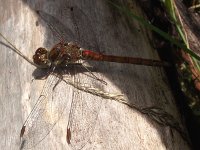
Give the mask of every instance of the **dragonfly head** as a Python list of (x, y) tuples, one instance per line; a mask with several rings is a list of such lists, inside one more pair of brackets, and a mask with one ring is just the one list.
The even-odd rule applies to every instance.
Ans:
[(51, 64), (51, 63), (48, 58), (48, 51), (44, 48), (39, 48), (35, 51), (35, 55), (33, 55), (33, 62), (42, 68), (49, 68)]

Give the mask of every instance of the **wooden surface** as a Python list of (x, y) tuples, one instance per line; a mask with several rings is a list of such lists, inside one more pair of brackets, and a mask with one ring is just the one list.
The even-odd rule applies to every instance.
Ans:
[[(150, 45), (144, 29), (136, 22), (127, 23), (127, 19), (107, 3), (103, 0), (93, 1), (88, 0), (82, 1), (75, 0), (67, 1), (63, 0), (51, 1), (44, 0), (24, 1), (0, 0), (0, 32), (2, 33), (27, 56), (31, 58), (35, 50), (39, 47), (45, 47), (50, 48), (59, 41), (46, 24), (35, 12), (35, 10), (40, 10), (44, 12), (53, 20), (55, 25), (62, 31), (66, 40), (71, 41), (71, 40), (78, 41), (83, 47), (93, 49), (109, 54), (159, 59), (155, 50)], [(175, 130), (172, 130), (168, 127), (162, 127), (145, 116), (123, 104), (80, 91), (69, 85), (61, 83), (58, 88), (53, 100), (57, 100), (66, 105), (65, 112), (53, 129), (34, 149), (71, 149), (66, 140), (66, 132), (69, 115), (71, 100), (78, 102), (79, 111), (84, 113), (77, 117), (80, 124), (84, 124), (84, 120), (89, 120), (93, 114), (83, 114), (86, 112), (98, 112), (98, 118), (91, 120), (90, 124), (94, 124), (94, 128), (90, 131), (91, 135), (85, 135), (88, 140), (83, 149), (152, 149), (156, 150), (169, 149), (189, 149), (186, 143)], [(1, 37), (0, 54), (0, 78), (0, 90), (1, 94), (0, 99), (0, 145), (1, 149), (19, 149), (20, 145), (20, 131), (23, 123), (30, 112), (39, 96), (45, 80), (32, 80), (35, 67), (30, 64), (15, 53), (7, 46), (5, 41)], [(125, 95), (126, 100), (139, 106), (145, 107), (155, 105), (161, 107), (171, 114), (179, 121), (179, 116), (176, 110), (174, 99), (170, 90), (167, 84), (167, 80), (162, 68), (101, 62), (93, 62), (91, 61), (87, 63), (96, 69), (95, 75), (107, 82), (106, 86), (82, 73), (75, 74), (72, 79), (78, 80), (82, 83), (87, 83), (104, 91), (112, 93), (121, 93)], [(135, 13), (140, 14), (139, 5), (133, 4)], [(70, 7), (74, 7), (71, 13)]]

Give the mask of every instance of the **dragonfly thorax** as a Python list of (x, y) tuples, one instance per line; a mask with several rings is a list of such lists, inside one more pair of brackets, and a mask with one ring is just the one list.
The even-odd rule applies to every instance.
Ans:
[(75, 44), (71, 43), (61, 43), (63, 42), (56, 44), (49, 52), (44, 48), (39, 48), (37, 49), (33, 58), (34, 63), (38, 65), (43, 68), (47, 68), (51, 66), (51, 65), (58, 66), (65, 66), (70, 63), (73, 63), (80, 59), (81, 59), (82, 53), (80, 49), (80, 47)]

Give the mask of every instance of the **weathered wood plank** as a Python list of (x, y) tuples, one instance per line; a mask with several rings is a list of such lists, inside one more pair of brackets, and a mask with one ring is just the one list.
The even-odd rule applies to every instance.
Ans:
[[(158, 59), (156, 52), (152, 49), (150, 45), (144, 29), (136, 22), (128, 24), (126, 19), (104, 1), (103, 0), (93, 1), (66, 1), (62, 0), (52, 1), (41, 0), (29, 1), (15, 1), (9, 0), (5, 1), (1, 0), (0, 31), (27, 56), (31, 57), (36, 49), (41, 46), (51, 48), (58, 40), (46, 24), (38, 16), (34, 10), (40, 10), (47, 13), (49, 17), (53, 16), (52, 20), (59, 21), (53, 24), (63, 31), (65, 39), (78, 41), (84, 48), (90, 48), (110, 54)], [(38, 144), (34, 149), (71, 149), (66, 141), (66, 132), (69, 115), (71, 100), (76, 101), (81, 113), (77, 116), (77, 120), (81, 125), (93, 115), (85, 112), (93, 112), (94, 106), (99, 114), (96, 120), (91, 121), (95, 127), (84, 149), (183, 149), (189, 149), (184, 141), (176, 131), (172, 130), (173, 135), (168, 127), (162, 127), (148, 118), (136, 111), (120, 103), (113, 101), (104, 99), (100, 97), (77, 90), (71, 86), (61, 83), (55, 93), (54, 100), (59, 100), (66, 105), (66, 110), (61, 118), (47, 137)], [(20, 139), (19, 137), (21, 126), (33, 107), (40, 93), (45, 81), (37, 80), (31, 81), (33, 72), (35, 68), (17, 55), (3, 42), (0, 46), (1, 84), (1, 96), (0, 100), (1, 104), (1, 128), (0, 136), (2, 139), (0, 143), (2, 149), (18, 149), (20, 145)], [(95, 75), (107, 82), (107, 86), (81, 73), (76, 74), (71, 78), (78, 80), (82, 83), (87, 83), (93, 86), (112, 93), (123, 93), (128, 101), (142, 107), (155, 105), (160, 107), (171, 113), (175, 118), (179, 118), (175, 105), (173, 96), (167, 84), (167, 81), (162, 68), (100, 62), (94, 62), (90, 61), (88, 64), (95, 67), (96, 71)], [(135, 12), (139, 13), (140, 11), (137, 5), (133, 4)], [(69, 9), (70, 6), (74, 8), (72, 13)], [(39, 25), (36, 24), (39, 19)]]

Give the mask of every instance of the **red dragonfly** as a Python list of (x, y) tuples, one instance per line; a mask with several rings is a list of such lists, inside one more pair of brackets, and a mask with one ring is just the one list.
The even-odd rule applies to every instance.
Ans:
[(71, 43), (65, 43), (61, 42), (57, 44), (48, 52), (45, 48), (39, 48), (37, 49), (33, 58), (34, 63), (41, 67), (42, 68), (48, 68), (52, 66), (58, 67), (59, 66), (65, 66), (70, 63), (74, 63), (81, 59), (84, 60), (89, 60), (102, 61), (113, 62), (124, 63), (141, 65), (152, 66), (159, 66), (157, 67), (164, 66), (169, 66), (169, 63), (157, 60), (148, 59), (132, 57), (125, 57), (119, 56), (107, 55), (89, 50), (84, 49), (75, 44)]
[[(46, 68), (50, 69), (47, 80), (42, 91), (38, 100), (30, 114), (24, 124), (21, 130), (20, 136), (22, 140), (22, 148), (30, 148), (36, 145), (42, 141), (49, 133), (52, 129), (63, 113), (64, 109), (64, 103), (62, 109), (55, 106), (51, 107), (51, 110), (47, 110), (54, 114), (54, 118), (48, 118), (48, 114), (46, 109), (48, 104), (48, 99), (51, 94), (53, 90), (60, 80), (61, 79), (53, 75), (56, 68), (64, 67), (70, 64), (76, 64), (80, 60), (88, 60), (103, 61), (112, 62), (133, 64), (151, 66), (161, 67), (165, 67), (169, 66), (169, 63), (157, 60), (147, 59), (143, 58), (129, 57), (118, 56), (108, 55), (85, 49), (71, 42), (69, 43), (61, 41), (57, 44), (49, 51), (44, 48), (38, 48), (33, 56), (33, 63), (28, 59), (11, 43), (0, 33), (1, 36), (14, 48), (17, 53), (34, 65), (39, 68)], [(70, 111), (70, 118), (68, 122), (66, 138), (67, 143), (71, 145), (73, 148), (78, 149), (82, 148), (86, 143), (88, 141), (81, 136), (79, 136), (80, 130), (78, 133), (74, 117), (76, 108), (72, 107)], [(92, 131), (85, 130), (82, 134), (86, 134), (88, 132), (92, 133)], [(104, 95), (99, 94), (101, 97), (107, 97)], [(97, 114), (94, 114), (94, 118), (97, 117)], [(77, 89), (78, 88), (82, 87), (77, 85)], [(68, 79), (67, 83), (71, 83)], [(54, 103), (59, 103), (58, 101)], [(57, 110), (52, 110), (55, 108)]]

